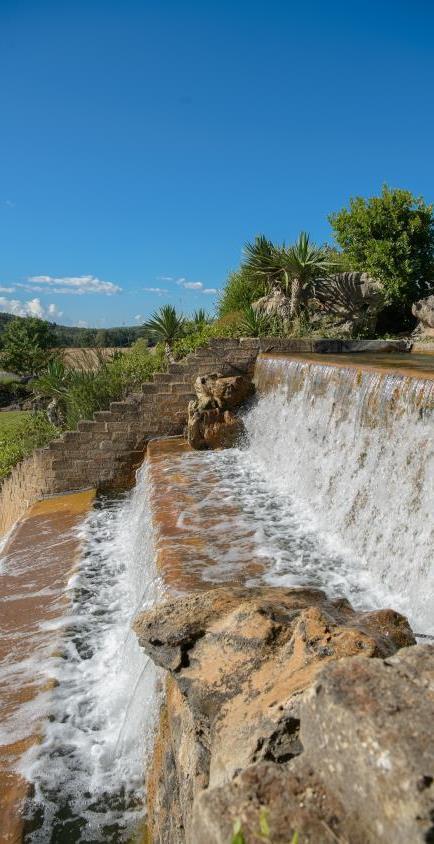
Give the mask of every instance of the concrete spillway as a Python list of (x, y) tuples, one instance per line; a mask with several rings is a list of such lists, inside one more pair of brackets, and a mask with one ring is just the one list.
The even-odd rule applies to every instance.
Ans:
[(95, 492), (90, 491), (43, 501), (31, 507), (26, 517), (6, 542), (2, 554), (0, 573), (1, 614), (0, 623), (0, 667), (1, 687), (0, 710), (1, 735), (0, 758), (0, 841), (17, 841), (22, 838), (23, 822), (19, 809), (28, 791), (28, 781), (16, 769), (24, 752), (40, 740), (47, 711), (46, 701), (52, 691), (53, 679), (39, 670), (41, 664), (53, 655), (59, 642), (53, 631), (68, 610), (66, 599), (66, 585), (78, 562), (80, 541), (74, 530), (91, 507)]

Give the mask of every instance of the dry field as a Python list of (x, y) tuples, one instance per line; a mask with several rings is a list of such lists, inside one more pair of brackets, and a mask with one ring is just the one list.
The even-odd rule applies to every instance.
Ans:
[(84, 371), (93, 371), (97, 369), (101, 363), (110, 359), (117, 353), (125, 353), (129, 351), (128, 347), (115, 347), (111, 348), (70, 348), (56, 349), (64, 364), (68, 368)]

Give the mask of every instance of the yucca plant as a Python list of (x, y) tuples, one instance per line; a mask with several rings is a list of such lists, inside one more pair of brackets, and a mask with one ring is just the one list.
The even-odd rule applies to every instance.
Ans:
[(174, 358), (172, 352), (172, 346), (175, 341), (183, 336), (185, 325), (185, 320), (182, 314), (178, 314), (174, 306), (168, 304), (163, 306), (151, 316), (151, 318), (144, 324), (144, 328), (147, 329), (156, 340), (164, 343), (165, 347), (166, 356), (169, 362), (174, 362)]
[(206, 312), (204, 308), (200, 308), (194, 312), (192, 316), (192, 321), (196, 327), (200, 328), (207, 324), (209, 320)]
[(269, 319), (251, 306), (245, 308), (239, 326), (244, 335), (250, 337), (258, 337), (266, 334), (269, 326)]
[(290, 311), (291, 317), (297, 316), (299, 312), (303, 294), (308, 288), (312, 286), (315, 280), (323, 275), (328, 273), (332, 266), (329, 255), (326, 250), (311, 243), (309, 235), (305, 232), (301, 232), (295, 244), (287, 249), (283, 247), (279, 250), (282, 269), (291, 285)]
[(270, 291), (276, 283), (280, 283), (282, 272), (282, 267), (279, 255), (279, 249), (269, 240), (263, 235), (258, 235), (253, 243), (247, 243), (244, 248), (245, 259), (242, 265), (255, 276), (264, 280)]

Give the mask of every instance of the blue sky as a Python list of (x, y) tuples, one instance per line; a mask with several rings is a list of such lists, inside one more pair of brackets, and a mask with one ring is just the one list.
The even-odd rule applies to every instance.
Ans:
[(377, 193), (383, 183), (405, 187), (434, 201), (433, 144), (434, 122), (434, 5), (430, 2), (350, 2), (249, 2), (162, 0), (0, 0), (0, 309), (18, 313), (33, 312), (70, 324), (109, 325), (134, 324), (168, 300), (186, 312), (202, 306), (212, 310), (219, 290), (229, 270), (239, 263), (243, 243), (261, 231), (271, 238), (290, 240), (305, 228), (320, 242), (330, 238), (327, 214), (347, 203), (350, 195)]

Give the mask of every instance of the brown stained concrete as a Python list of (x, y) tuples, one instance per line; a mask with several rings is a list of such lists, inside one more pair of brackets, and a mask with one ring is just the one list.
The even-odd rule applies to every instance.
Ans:
[(390, 374), (419, 379), (434, 380), (434, 355), (414, 353), (410, 355), (394, 353), (377, 354), (366, 352), (352, 354), (346, 353), (333, 354), (295, 353), (286, 354), (278, 353), (262, 353), (258, 359), (272, 359), (293, 360), (308, 363), (317, 363), (324, 366), (355, 369), (363, 371), (376, 372), (384, 375)]
[[(96, 490), (88, 490), (83, 492), (42, 500), (33, 505), (9, 537), (2, 554), (4, 565), (0, 573), (0, 668), (18, 664), (23, 660), (35, 658), (41, 650), (54, 652), (56, 643), (51, 631), (41, 630), (41, 626), (64, 615), (67, 609), (65, 587), (78, 561), (79, 539), (74, 531), (92, 506)], [(30, 677), (16, 675), (16, 680), (8, 685), (4, 684), (0, 691), (0, 723), (6, 724), (9, 718), (17, 718), (17, 727), (20, 731), (18, 741), (0, 745), (0, 844), (17, 844), (22, 841), (23, 825), (20, 808), (27, 794), (29, 784), (14, 771), (17, 762), (25, 750), (38, 741), (37, 725), (21, 723), (19, 710), (22, 704), (31, 701), (51, 685)]]
[[(212, 469), (195, 476), (186, 459), (187, 454), (199, 455), (204, 453), (193, 451), (182, 437), (149, 441), (147, 455), (150, 473), (151, 501), (156, 537), (156, 557), (158, 570), (172, 593), (180, 595), (209, 589), (213, 584), (206, 580), (207, 571), (231, 548), (231, 533), (225, 534), (225, 529), (216, 532), (215, 528), (220, 523), (224, 525), (225, 519), (232, 522), (237, 518), (238, 508), (232, 504), (220, 505), (216, 515), (215, 499), (206, 505), (206, 498), (216, 485), (216, 479)], [(257, 577), (266, 569), (270, 561), (258, 555), (253, 540), (246, 537), (242, 555), (249, 560), (241, 564), (234, 563), (219, 580), (219, 586), (226, 580), (234, 585), (244, 585), (247, 579)], [(180, 528), (180, 520), (184, 514), (193, 512), (199, 505), (201, 509), (197, 524), (192, 520), (183, 520)]]

